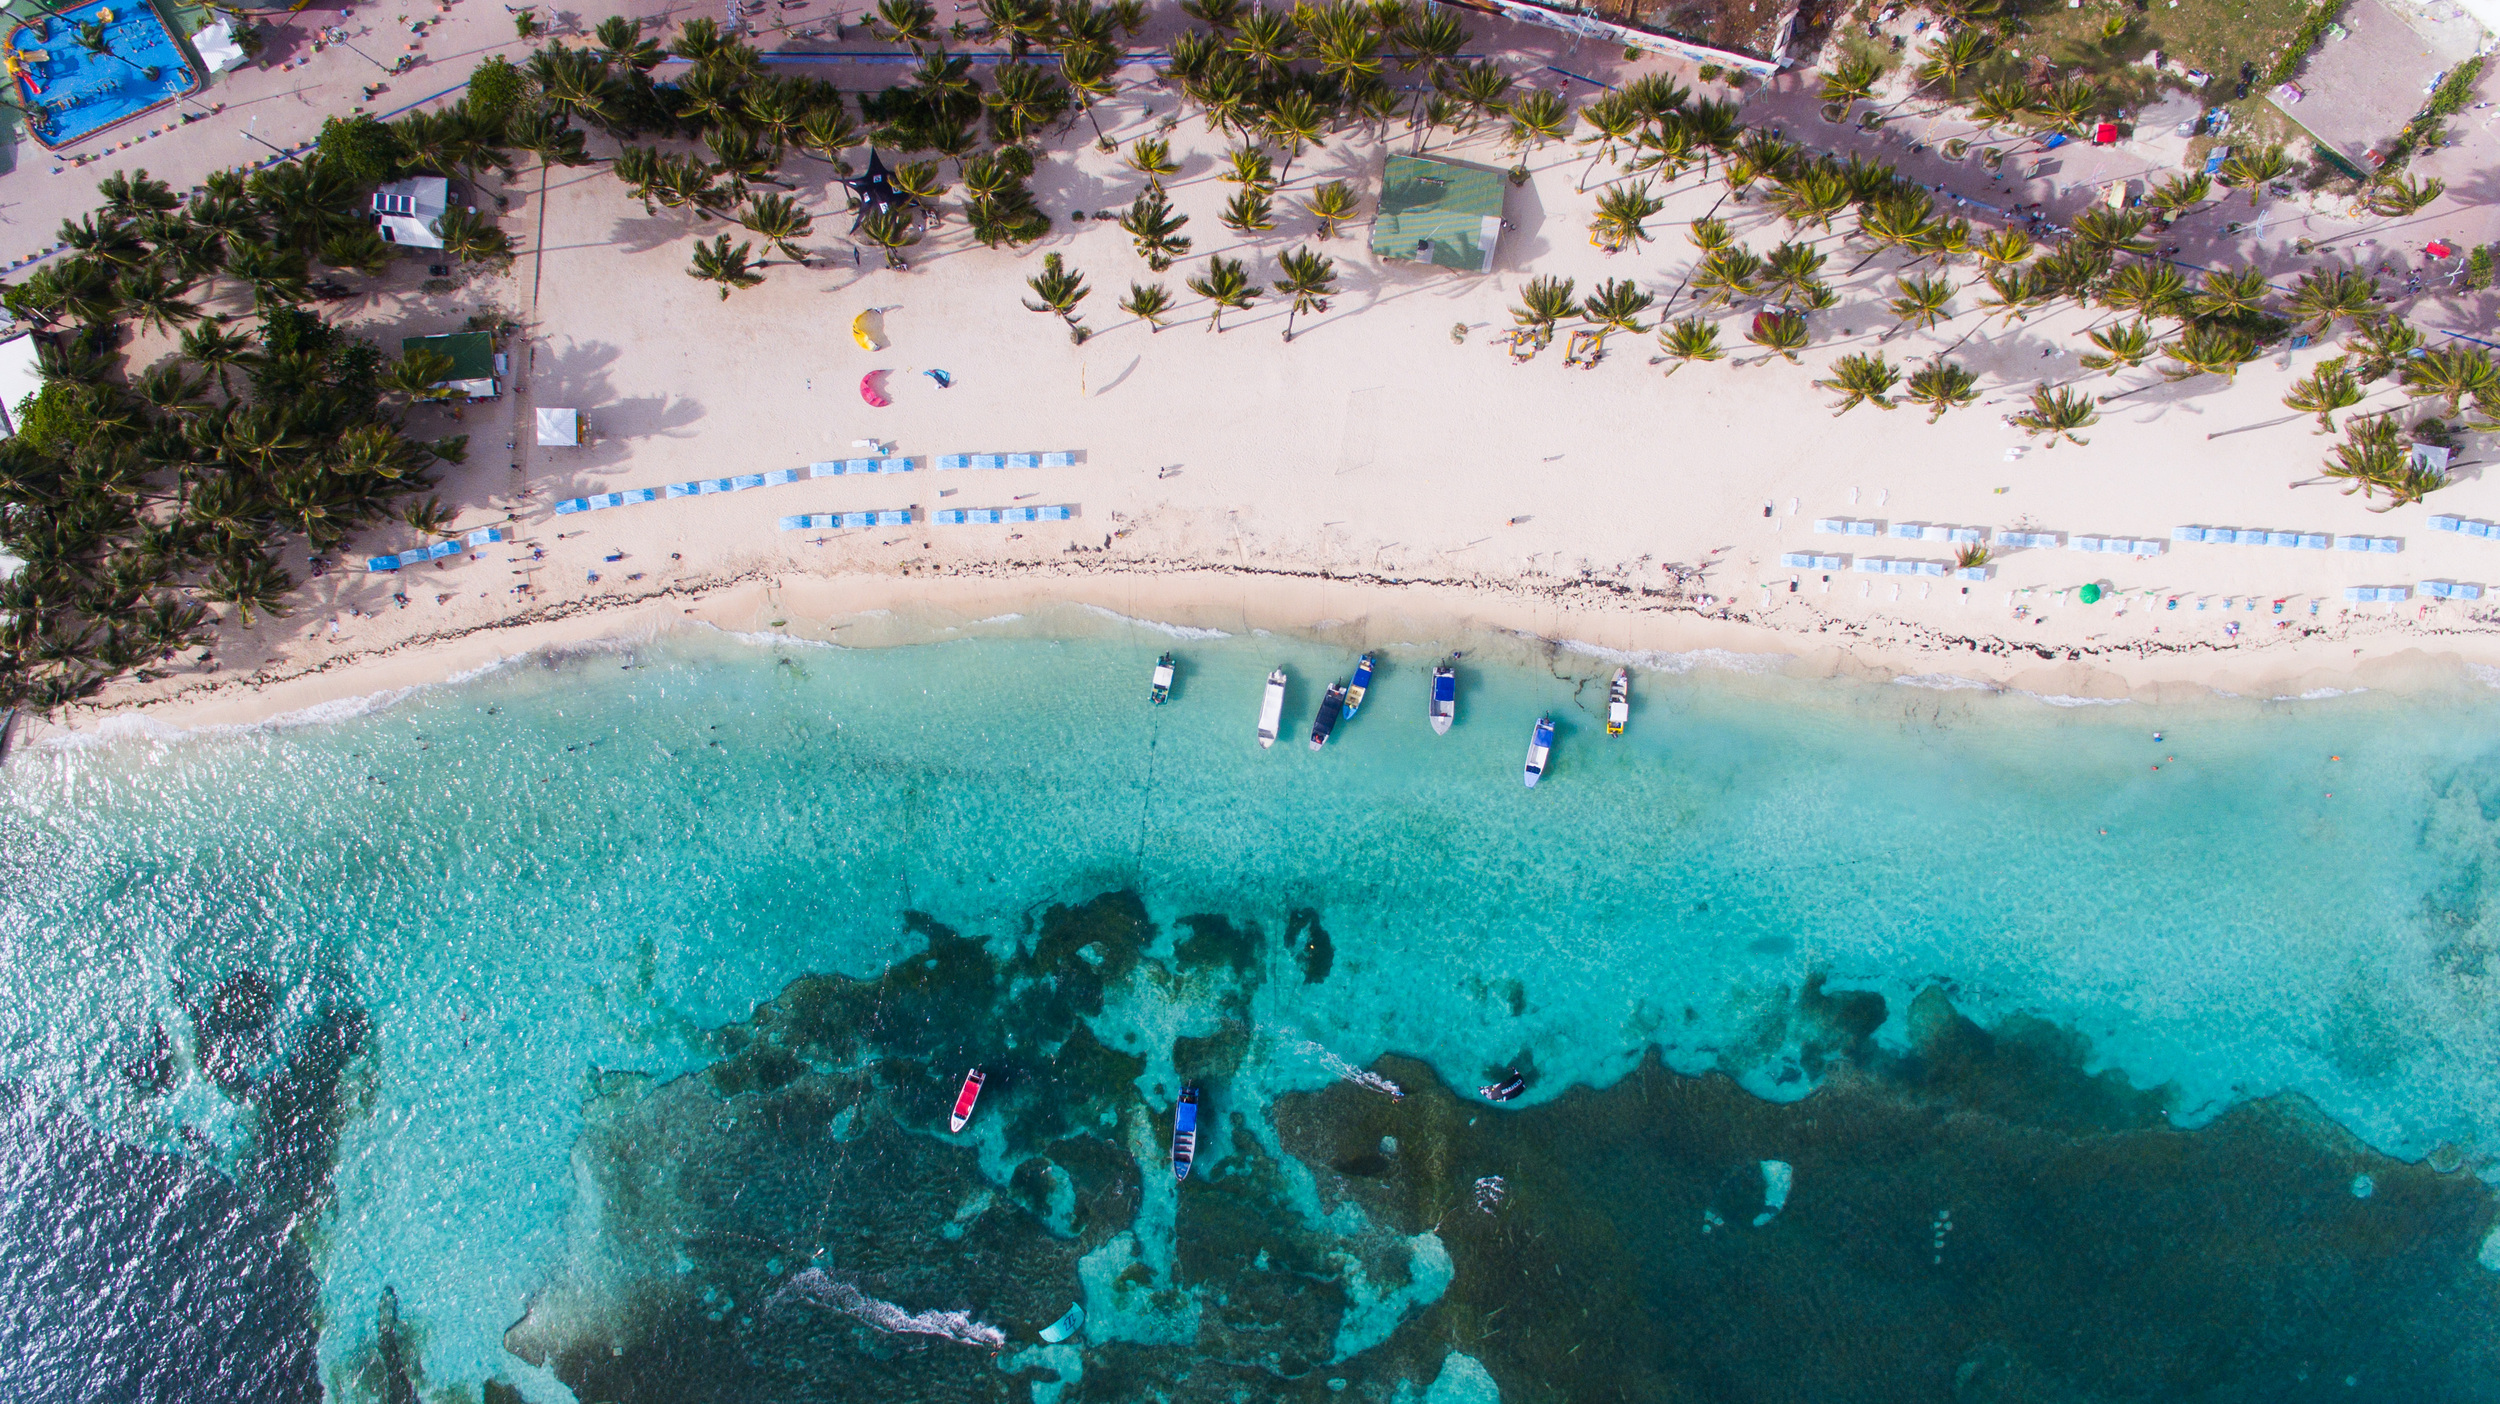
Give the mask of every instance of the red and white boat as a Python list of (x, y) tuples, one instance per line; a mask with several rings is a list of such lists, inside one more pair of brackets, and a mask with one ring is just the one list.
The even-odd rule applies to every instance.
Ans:
[(975, 1067), (967, 1073), (951, 1112), (951, 1131), (957, 1133), (962, 1131), (971, 1118), (985, 1080), (984, 1072)]

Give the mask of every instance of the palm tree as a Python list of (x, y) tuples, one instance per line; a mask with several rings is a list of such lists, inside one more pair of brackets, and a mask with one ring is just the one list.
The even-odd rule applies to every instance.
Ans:
[(59, 240), (78, 253), (101, 262), (122, 266), (134, 265), (144, 260), (147, 251), (129, 221), (107, 214), (91, 214), (74, 221), (64, 219), (58, 231)]
[(994, 72), (992, 89), (981, 98), (988, 109), (992, 136), (1001, 146), (1021, 144), (1066, 112), (1072, 99), (1066, 85), (1046, 69), (1019, 62), (1000, 65)]
[(1399, 27), (1398, 36), (1410, 56), (1426, 70), (1431, 81), (1439, 83), (1447, 65), (1465, 48), (1470, 36), (1455, 14), (1440, 5), (1423, 5)]
[(2419, 179), (2398, 174), (2392, 171), (2383, 171), (2363, 192), (2362, 201), (2367, 208), (2382, 216), (2401, 217), (2412, 215), (2436, 200), (2445, 190), (2444, 182), (2436, 178)]
[(2044, 299), (2044, 293), (2032, 271), (2018, 266), (1990, 268), (1981, 277), (1994, 296), (1980, 299), (1979, 306), (1984, 316), (2002, 319), (2007, 326), (2026, 318), (2035, 305)]
[[(875, 24), (898, 42), (904, 43), (918, 53), (924, 53), (940, 43), (935, 8), (924, 0), (877, 0)], [(710, 23), (704, 20), (689, 22), (687, 28), (692, 29), (695, 23)]]
[(2146, 196), (2146, 202), (2175, 221), (2211, 197), (2212, 183), (2211, 178), (2200, 171), (2183, 175), (2175, 175), (2166, 179)]
[(201, 307), (182, 296), (192, 288), (188, 282), (174, 282), (161, 271), (153, 269), (135, 269), (123, 274), (118, 284), (123, 308), (143, 325), (164, 333), (201, 316)]
[(852, 168), (838, 153), (860, 144), (860, 131), (844, 107), (837, 101), (830, 105), (811, 110), (802, 120), (796, 138), (801, 149), (833, 165), (839, 174), (848, 175)]
[(221, 392), (231, 396), (228, 375), (231, 368), (251, 365), (253, 344), (250, 335), (226, 331), (226, 319), (211, 316), (184, 331), (181, 344), (183, 356), (215, 375)]
[(1850, 205), (1847, 183), (1837, 168), (1826, 162), (1818, 162), (1774, 183), (1770, 204), (1794, 230), (1812, 223), (1828, 232), (1833, 218)]
[(1322, 73), (1350, 89), (1367, 79), (1377, 79), (1383, 65), (1378, 50), (1380, 36), (1368, 11), (1362, 5), (1340, 4), (1321, 9), (1305, 5), (1297, 17), (1304, 49), (1318, 60)]
[(2296, 382), (2282, 400), (2286, 407), (2301, 413), (2315, 413), (2318, 417), (2320, 434), (2334, 434), (2333, 412), (2360, 404), (2366, 395), (2352, 374), (2335, 358), (2321, 363), (2307, 376)]
[(1297, 29), (1289, 12), (1271, 9), (1256, 8), (1238, 20), (1235, 32), (1223, 46), (1226, 50), (1239, 56), (1264, 78), (1272, 79), (1279, 76), (1296, 55)]
[(1573, 279), (1540, 275), (1529, 280), (1522, 290), (1522, 304), (1511, 309), (1515, 321), (1537, 333), (1541, 339), (1550, 336), (1552, 329), (1561, 319), (1572, 315), (1576, 308)]
[(778, 249), (790, 258), (804, 264), (807, 256), (795, 241), (810, 236), (813, 228), (812, 215), (803, 209), (789, 196), (777, 193), (753, 197), (738, 218), (742, 225), (763, 238), (769, 247)]
[(1619, 90), (1607, 92), (1583, 105), (1578, 115), (1589, 131), (1577, 140), (1579, 145), (1592, 148), (1590, 160), (1575, 183), (1575, 193), (1585, 193), (1588, 178), (1600, 160), (1616, 160), (1618, 145), (1630, 137), (1644, 123), (1641, 114)]
[(381, 375), (381, 388), (401, 396), (409, 403), (447, 398), (453, 391), (436, 388), (454, 375), (455, 364), (450, 356), (433, 348), (417, 347), (407, 351)]
[(2339, 319), (2359, 320), (2368, 313), (2375, 291), (2374, 280), (2352, 269), (2301, 275), (2283, 309), (2313, 335), (2328, 333)]
[(1665, 202), (1651, 195), (1648, 182), (1643, 181), (1627, 186), (1611, 186), (1600, 195), (1596, 205), (1596, 214), (1590, 225), (1594, 243), (1612, 252), (1634, 247), (1652, 238), (1645, 228), (1645, 220), (1663, 209)]
[(2255, 317), (2264, 315), (2264, 302), (2271, 289), (2263, 271), (2249, 267), (2235, 273), (2217, 269), (2207, 273), (2193, 301), (2194, 310), (2199, 316), (2220, 318)]
[(2116, 375), (2122, 370), (2140, 368), (2160, 349), (2149, 323), (2140, 317), (2124, 323), (2093, 329), (2087, 334), (2098, 350), (2081, 357), (2084, 369)]
[(1874, 85), (1882, 76), (1882, 67), (1873, 59), (1857, 54), (1845, 54), (1832, 73), (1823, 77), (1818, 96), (1824, 104), (1845, 104), (1864, 100), (1872, 95)]
[(1087, 334), (1077, 320), (1076, 307), (1091, 293), (1081, 274), (1066, 269), (1061, 254), (1054, 251), (1046, 254), (1042, 271), (1026, 280), (1039, 302), (1027, 300), (1023, 304), (1029, 311), (1058, 315), (1069, 328), (1072, 340), (1081, 344)]
[(171, 212), (179, 207), (180, 201), (167, 183), (150, 177), (146, 169), (141, 168), (132, 176), (118, 170), (98, 183), (97, 189), (104, 198), (104, 212), (115, 219), (136, 219), (149, 214)]
[(466, 206), (453, 206), (434, 221), (433, 230), (442, 241), (442, 251), (447, 257), (464, 262), (483, 262), (509, 257), (512, 244), (508, 235)]
[(1853, 353), (1841, 357), (1833, 364), (1831, 377), (1813, 382), (1819, 387), (1834, 391), (1842, 396), (1835, 409), (1834, 418), (1864, 403), (1871, 403), (1882, 410), (1896, 407), (1888, 395), (1900, 378), (1899, 370), (1880, 354)]
[(2252, 207), (2266, 184), (2289, 174), (2293, 165), (2280, 146), (2241, 149), (2226, 160), (2220, 169), (2221, 177), (2232, 185), (2246, 188)]
[(2486, 352), (2469, 345), (2450, 344), (2404, 362), (2400, 379), (2407, 392), (2418, 397), (2445, 396), (2450, 416), (2457, 414), (2465, 397), (2487, 398), (2500, 391), (2500, 377)]
[(2100, 299), (2104, 306), (2144, 317), (2185, 317), (2191, 303), (2184, 277), (2174, 265), (2134, 262), (2117, 269), (2101, 292)]
[(1763, 357), (1764, 365), (1775, 354), (1793, 363), (1799, 363), (1798, 352), (1809, 343), (1809, 333), (1803, 316), (1793, 312), (1756, 312), (1747, 332), (1747, 339), (1772, 354)]
[(1725, 307), (1739, 298), (1753, 293), (1762, 268), (1761, 258), (1749, 250), (1731, 245), (1710, 250), (1696, 267), (1688, 282), (1691, 292), (1707, 306)]
[(1249, 277), (1241, 261), (1215, 256), (1210, 258), (1207, 272), (1201, 276), (1184, 279), (1186, 287), (1207, 299), (1212, 305), (1208, 330), (1221, 333), (1220, 315), (1224, 309), (1245, 310), (1258, 295), (1256, 285)]
[(1272, 284), (1275, 293), (1293, 298), (1282, 339), (1289, 342), (1292, 338), (1294, 319), (1303, 312), (1327, 312), (1336, 276), (1332, 259), (1312, 252), (1306, 247), (1282, 255), (1279, 260), (1280, 278)]
[(2018, 77), (2007, 77), (1988, 84), (1979, 90), (1971, 106), (1971, 117), (1985, 127), (1992, 130), (2013, 124), (2035, 110), (2035, 102), (2031, 88)]
[(240, 627), (251, 628), (255, 611), (273, 619), (289, 613), (282, 600), (295, 583), (273, 555), (260, 551), (248, 551), (219, 560), (201, 591), (202, 597), (212, 602), (231, 604)]
[(1127, 213), (1118, 220), (1119, 227), (1132, 235), (1138, 255), (1155, 271), (1167, 270), (1176, 258), (1186, 255), (1193, 243), (1190, 238), (1178, 234), (1178, 230), (1188, 222), (1188, 216), (1174, 214), (1168, 200), (1160, 189), (1156, 188), (1138, 196)]
[(584, 135), (570, 126), (560, 114), (546, 108), (532, 107), (510, 118), (505, 129), (505, 138), (514, 149), (537, 156), (543, 169), (558, 166), (575, 167), (589, 164)]
[(2050, 120), (2056, 129), (2069, 133), (2078, 132), (2103, 103), (2100, 88), (2083, 78), (2067, 78), (2039, 92), (2034, 104), (2035, 109)]
[(1950, 410), (1970, 406), (1977, 398), (1976, 376), (1954, 362), (1932, 361), (1911, 374), (1906, 385), (1906, 399), (1929, 410), (1928, 423), (1934, 423)]
[(1178, 163), (1172, 160), (1168, 140), (1155, 137), (1142, 137), (1131, 143), (1124, 159), (1125, 164), (1147, 178), (1150, 188), (1159, 194), (1162, 189), (1162, 179), (1180, 170)]
[(2083, 447), (2089, 442), (2074, 432), (2095, 424), (2100, 416), (2091, 396), (2064, 389), (2038, 385), (2032, 392), (2029, 410), (2013, 416), (2014, 422), (2032, 437), (2047, 436), (2047, 448), (2054, 449), (2062, 439)]
[(1955, 290), (1950, 280), (1938, 277), (1912, 276), (1897, 280), (1898, 293), (1886, 305), (1895, 318), (1895, 330), (1915, 325), (1922, 330), (1929, 329), (1946, 318), (1945, 310)]
[(251, 286), (257, 307), (295, 304), (309, 296), (304, 259), (299, 252), (253, 241), (245, 241), (230, 245), (227, 273)]
[(1323, 240), (1334, 239), (1340, 223), (1352, 217), (1358, 210), (1358, 198), (1350, 185), (1345, 180), (1335, 180), (1317, 187), (1303, 203), (1303, 209), (1317, 221), (1317, 237)]
[(692, 278), (719, 283), (719, 297), (725, 301), (732, 291), (755, 286), (763, 281), (762, 275), (753, 271), (748, 261), (752, 243), (742, 242), (732, 248), (727, 234), (720, 234), (709, 244), (697, 242), (688, 272)]
[(1993, 268), (2004, 268), (2020, 263), (2033, 252), (2034, 242), (2028, 233), (2018, 228), (2009, 227), (1993, 231), (1975, 248), (1982, 262)]
[(1949, 97), (1958, 98), (1962, 81), (1993, 52), (1994, 43), (1985, 32), (1971, 28), (1961, 28), (1929, 48), (1926, 58), (1915, 72), (1921, 86), (1943, 89)]
[(665, 53), (657, 42), (641, 35), (641, 20), (622, 16), (613, 16), (602, 21), (594, 32), (599, 56), (613, 65), (645, 74), (665, 60)]
[(2370, 499), (2379, 487), (2392, 485), (2400, 479), (2411, 456), (2393, 419), (2384, 415), (2347, 417), (2345, 442), (2336, 445), (2322, 472), (2326, 478), (2346, 480), (2345, 496), (2357, 492)]
[(1327, 119), (1316, 97), (1306, 90), (1294, 89), (1278, 97), (1266, 110), (1264, 124), (1267, 136), (1285, 148), (1285, 160), (1277, 175), (1279, 180), (1307, 146), (1321, 145)]
[(1254, 187), (1246, 187), (1234, 194), (1219, 215), (1219, 221), (1245, 238), (1274, 229), (1273, 206), (1268, 194)]
[(908, 266), (900, 254), (901, 250), (919, 242), (921, 235), (909, 213), (901, 209), (890, 208), (869, 215), (860, 222), (858, 232), (870, 242), (883, 250), (889, 269), (902, 270)]
[(1508, 109), (1509, 128), (1508, 139), (1514, 147), (1524, 151), (1534, 150), (1546, 142), (1562, 138), (1569, 115), (1568, 108), (1560, 95), (1550, 90), (1536, 89)]
[(2162, 370), (2164, 380), (2175, 383), (2208, 374), (2219, 375), (2227, 381), (2233, 379), (2239, 366), (2256, 358), (2258, 351), (2254, 338), (2246, 332), (2217, 324), (2193, 323), (2188, 326), (2179, 339), (2165, 347), (2165, 354), (2179, 364)]
[(2098, 254), (2150, 254), (2151, 246), (2141, 237), (2149, 222), (2149, 216), (2141, 210), (2115, 211), (2096, 206), (2077, 216), (2072, 225), (2074, 245)]
[(1166, 287), (1160, 283), (1150, 284), (1132, 283), (1129, 293), (1119, 304), (1122, 309), (1148, 322), (1152, 332), (1158, 333), (1163, 327), (1162, 315), (1172, 307), (1172, 298)]
[(2376, 380), (2403, 364), (2422, 348), (2423, 339), (2419, 331), (2399, 318), (2384, 316), (2359, 324), (2357, 337), (2346, 342), (2347, 347), (2359, 357), (2355, 371), (2363, 382)]
[(1618, 328), (1636, 334), (1646, 329), (1636, 319), (1654, 303), (1654, 296), (1629, 280), (1608, 279), (1597, 286), (1581, 306), (1586, 319), (1605, 328)]
[(1469, 130), (1479, 121), (1505, 115), (1508, 110), (1507, 96), (1512, 85), (1512, 79), (1489, 60), (1459, 68), (1451, 86), (1452, 93), (1469, 113)]
[(1219, 170), (1219, 179), (1225, 182), (1240, 185), (1246, 190), (1270, 191), (1275, 188), (1276, 180), (1271, 159), (1264, 149), (1254, 144), (1245, 143), (1227, 150), (1225, 165)]
[(1888, 248), (1911, 249), (1933, 237), (1937, 222), (1932, 201), (1923, 189), (1888, 195), (1861, 210), (1858, 223), (1858, 233), (1878, 245), (1868, 259)]
[(1718, 329), (1715, 324), (1696, 318), (1686, 318), (1660, 327), (1659, 338), (1662, 351), (1676, 363), (1665, 373), (1670, 376), (1688, 364), (1698, 361), (1714, 361), (1722, 359), (1725, 353), (1718, 344)]

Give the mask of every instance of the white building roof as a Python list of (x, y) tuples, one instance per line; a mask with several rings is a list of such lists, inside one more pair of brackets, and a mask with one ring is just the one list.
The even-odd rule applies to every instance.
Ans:
[(579, 446), (579, 418), (577, 410), (569, 408), (539, 408), (535, 410), (537, 446)]
[(190, 36), (192, 45), (211, 74), (233, 69), (245, 60), (246, 54), (234, 38), (230, 20), (221, 18)]
[(32, 333), (24, 333), (0, 342), (0, 421), (12, 436), (16, 431), (15, 417), (21, 403), (42, 389), (43, 383), (37, 344)]
[(449, 183), (444, 177), (417, 177), (381, 185), (372, 196), (372, 208), (381, 237), (396, 244), (415, 248), (440, 249), (443, 243), (433, 226), (449, 207)]

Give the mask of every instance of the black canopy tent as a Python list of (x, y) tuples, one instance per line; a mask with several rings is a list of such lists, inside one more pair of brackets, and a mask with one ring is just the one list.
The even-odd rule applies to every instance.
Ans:
[(891, 173), (872, 147), (866, 169), (861, 175), (841, 181), (854, 200), (856, 211), (852, 231), (856, 232), (866, 218), (894, 210), (908, 210), (918, 207), (918, 199), (898, 189), (892, 184)]

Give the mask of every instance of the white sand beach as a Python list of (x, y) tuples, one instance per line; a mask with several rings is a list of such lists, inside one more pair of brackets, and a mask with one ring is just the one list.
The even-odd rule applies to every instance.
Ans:
[[(2012, 326), (1985, 324), (1967, 287), (1939, 326), (1881, 338), (1900, 255), (1879, 253), (1845, 281), (1798, 366), (1745, 343), (1745, 311), (1719, 313), (1728, 359), (1665, 373), (1653, 336), (1615, 334), (1595, 369), (1566, 368), (1563, 339), (1525, 365), (1494, 344), (1527, 277), (1632, 278), (1667, 305), (1694, 261), (1683, 226), (1715, 207), (1757, 251), (1792, 236), (1768, 210), (1696, 172), (1669, 188), (1650, 243), (1616, 256), (1590, 246), (1586, 149), (1559, 143), (1530, 154), (1493, 271), (1485, 276), (1374, 260), (1365, 243), (1384, 147), (1337, 137), (1291, 164), (1275, 230), (1245, 244), (1219, 224), (1221, 138), (1190, 115), (1168, 133), (1183, 169), (1170, 186), (1196, 248), (1179, 268), (1151, 275), (1117, 226), (1070, 214), (1121, 211), (1143, 186), (1076, 123), (1035, 176), (1052, 236), (1019, 253), (979, 247), (952, 211), (896, 272), (852, 245), (830, 166), (794, 157), (799, 199), (818, 216), (806, 269), (771, 254), (764, 284), (725, 300), (684, 271), (693, 241), (719, 230), (679, 211), (650, 216), (601, 165), (516, 178), (502, 222), (523, 248), (512, 269), (449, 298), (405, 290), (364, 300), (350, 320), (390, 336), (451, 328), (479, 310), (517, 318), (508, 395), (498, 403), (418, 412), (415, 433), (469, 432), (473, 454), (440, 488), (461, 530), (501, 524), (507, 542), (396, 575), (337, 569), (307, 583), (299, 607), (152, 683), (125, 682), (59, 720), (75, 729), (133, 709), (172, 724), (233, 721), (435, 678), (543, 644), (684, 621), (820, 637), (846, 613), (906, 603), (979, 616), (1051, 601), (1092, 602), (1134, 616), (1234, 629), (1506, 630), (1635, 650), (1790, 654), (1801, 668), (1936, 673), (2077, 696), (2181, 686), (2281, 693), (2428, 662), (2500, 665), (2500, 638), (2480, 604), (2348, 604), (2347, 587), (2500, 581), (2500, 543), (2429, 530), (2431, 513), (2500, 517), (2471, 440), (2457, 482), (2424, 504), (2384, 513), (2313, 478), (2329, 441), (2280, 397), (2331, 345), (2269, 355), (2236, 377), (2162, 386), (2151, 369), (2090, 377), (2076, 357), (2099, 314), (2065, 305)], [(1830, 517), (2159, 540), (2154, 557), (2001, 549), (1985, 581), (1782, 567), (1784, 551), (1947, 559), (1942, 542), (1816, 535), (1814, 521)], [(1909, 407), (1834, 415), (1814, 379), (1851, 350), (1911, 361), (1946, 351), (1981, 375), (1982, 403), (1932, 423)], [(1284, 342), (1285, 307), (1272, 291), (1214, 335), (1182, 280), (1219, 252), (1271, 281), (1279, 254), (1307, 243), (1337, 260), (1339, 295)], [(1474, 16), (1475, 50), (1552, 84), (1552, 63), (1609, 83), (1657, 68)], [(2128, 395), (2074, 442), (2048, 449), (2005, 421), (2040, 382)], [(559, 516), (555, 503), (578, 495), (799, 467), (795, 484)], [(2172, 528), (2192, 524), (2401, 538), (2399, 554), (2175, 543)], [(1049, 252), (1089, 279), (1086, 344), (1021, 302)], [(1180, 111), (1179, 95), (1133, 64), (1100, 120), (1123, 140)], [(1365, 195), (1363, 213), (1332, 242), (1315, 242), (1296, 199), (1340, 177)], [(918, 472), (808, 480), (806, 464), (859, 455), (870, 438), (915, 459)], [(913, 526), (846, 531), (779, 531), (782, 515), (909, 507)], [(1072, 520), (1009, 526), (934, 525), (939, 508), (1069, 505)], [(535, 448), (526, 429), (539, 406), (580, 408), (594, 432), (581, 448)], [(1073, 467), (932, 472), (940, 454), (1070, 452)], [(1115, 306), (1132, 281), (1160, 280), (1176, 295), (1175, 323), (1158, 334)], [(1491, 130), (1433, 141), (1433, 153), (1501, 168), (1514, 157)], [(1787, 74), (1748, 107), (1794, 110), (1814, 75)], [(1837, 276), (1870, 246), (1808, 229)], [(351, 542), (354, 560), (416, 543), (397, 527)], [(854, 345), (852, 318), (874, 308), (886, 346)], [(861, 377), (882, 370), (892, 406), (863, 403)], [(846, 88), (891, 81), (885, 70), (834, 70)], [(2404, 398), (2382, 380), (2367, 408)]]

